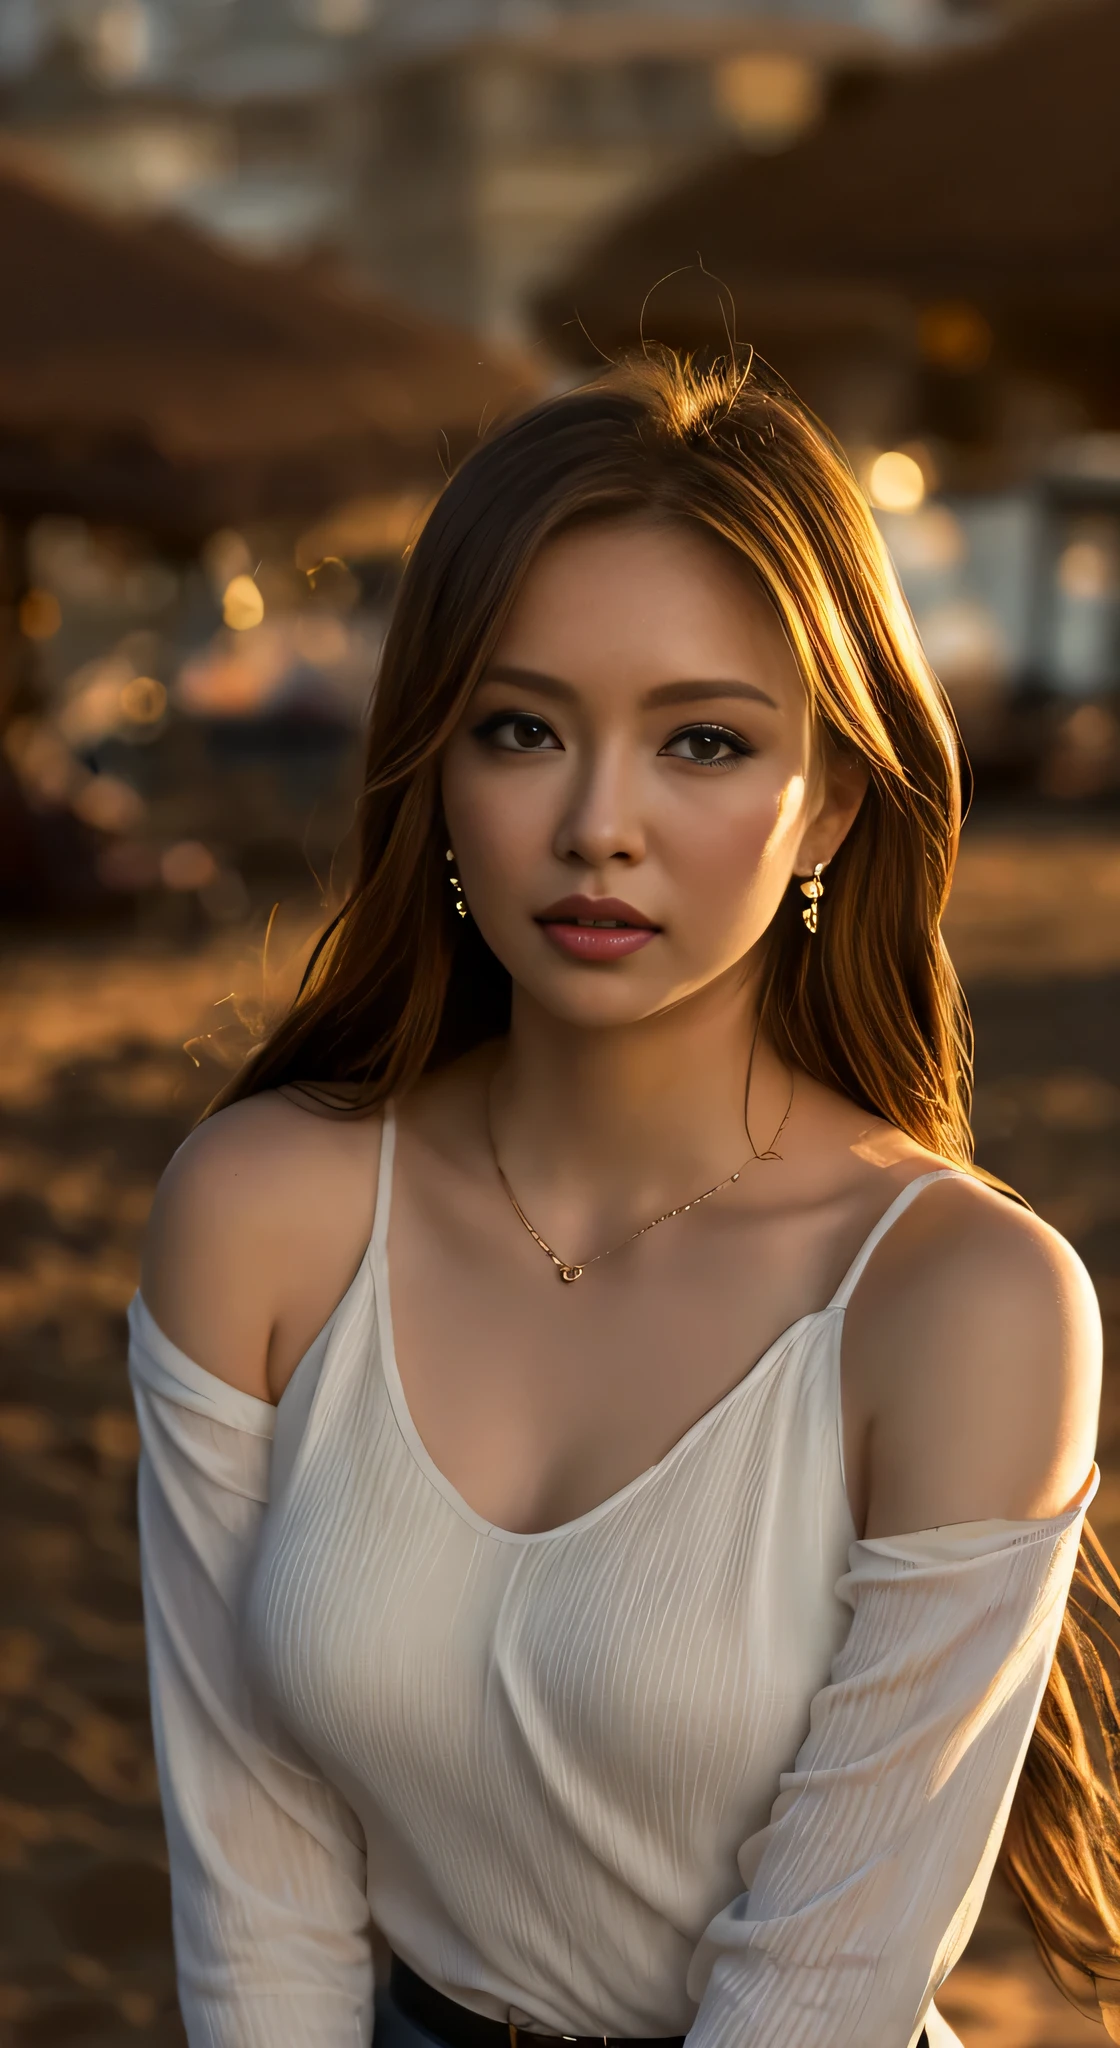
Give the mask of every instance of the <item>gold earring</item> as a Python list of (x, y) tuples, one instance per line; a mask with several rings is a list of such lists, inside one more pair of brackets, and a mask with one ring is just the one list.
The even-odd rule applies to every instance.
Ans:
[[(451, 873), (448, 878), (453, 894), (455, 902), (455, 907), (460, 917), (465, 919), (468, 914), (467, 908), (460, 881), (456, 874)], [(455, 864), (455, 857), (452, 849), (447, 847), (445, 857), (448, 863)]]
[(815, 935), (818, 928), (818, 904), (824, 892), (824, 885), (821, 877), (824, 863), (818, 861), (810, 878), (800, 884), (801, 892), (809, 898), (809, 903), (802, 911), (802, 919), (810, 935)]

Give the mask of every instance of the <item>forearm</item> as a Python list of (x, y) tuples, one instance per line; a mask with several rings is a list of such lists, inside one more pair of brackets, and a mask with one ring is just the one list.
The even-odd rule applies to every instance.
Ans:
[(908, 2048), (934, 1992), (963, 1946), (982, 1900), (1052, 1661), (1084, 1510), (1035, 1527), (1032, 1537), (948, 1533), (852, 1546), (852, 1570), (839, 1589), (854, 1607), (854, 1621), (829, 1683), (812, 1704), (809, 1735), (782, 1786), (769, 1826), (740, 1851), (746, 1890), (711, 1921), (692, 1963), (688, 1989), (700, 2002), (689, 2048), (846, 2048)]

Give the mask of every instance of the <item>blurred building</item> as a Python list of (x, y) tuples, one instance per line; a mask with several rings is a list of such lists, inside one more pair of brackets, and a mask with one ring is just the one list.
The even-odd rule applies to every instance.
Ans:
[[(782, 170), (887, 71), (924, 66), (947, 45), (997, 39), (1011, 15), (1073, 8), (1076, 0), (0, 0), (0, 165), (31, 166), (103, 209), (146, 223), (169, 215), (249, 254), (311, 260), (272, 296), (266, 270), (253, 265), (244, 289), (324, 339), (316, 307), (330, 267), (501, 340), (531, 332), (533, 309), (635, 207), (744, 149), (757, 170)], [(29, 590), (0, 558), (0, 621), (8, 617), (9, 702), (38, 706), (8, 738), (7, 759), (23, 781), (114, 839), (96, 867), (108, 886), (216, 891), (208, 916), (235, 902), (260, 847), (300, 842), (310, 798), (296, 766), (327, 792), (369, 687), (384, 602), (426, 492), (323, 506), (316, 490), (278, 522), (235, 507), (215, 516), (198, 564), (159, 558), (157, 523), (89, 504), (53, 503), (28, 532)], [(1120, 726), (1111, 710), (1120, 644), (1119, 434), (1084, 438), (1084, 420), (1016, 422), (1014, 477), (971, 476), (920, 420), (865, 421), (854, 446), (936, 664), (952, 691), (974, 751), (1029, 775), (1045, 752), (1054, 791), (1084, 793), (1120, 777)], [(66, 333), (104, 402), (89, 342), (112, 291), (95, 264)], [(403, 384), (358, 348), (389, 429), (404, 424)], [(130, 412), (168, 352), (137, 319), (142, 376), (124, 386)], [(1014, 694), (1059, 704), (1017, 738), (1002, 714)], [(620, 345), (580, 289), (591, 347)], [(897, 388), (878, 361), (861, 386), (884, 408)], [(641, 291), (678, 261), (695, 265), (696, 234), (679, 254), (646, 265)], [(164, 265), (189, 236), (141, 226)], [(38, 312), (51, 294), (49, 251), (41, 249), (48, 284), (17, 287)], [(723, 274), (709, 213), (699, 251)], [(346, 803), (323, 797), (324, 845)], [(185, 317), (172, 340), (200, 368)], [(834, 391), (822, 409), (843, 432), (847, 416)], [(22, 405), (32, 384), (30, 370), (8, 380)], [(492, 406), (461, 408), (469, 435)], [(550, 332), (552, 354), (576, 356), (565, 335)], [(448, 379), (436, 377), (441, 419), (450, 407)], [(272, 408), (286, 426), (311, 404)], [(28, 857), (17, 846), (8, 866), (22, 876)], [(398, 323), (413, 374), (408, 318)], [(784, 345), (773, 359), (798, 376)], [(45, 344), (27, 360), (51, 368)], [(246, 359), (260, 387), (256, 343)], [(649, 331), (665, 333), (660, 302)]]
[(4, 0), (0, 10), (0, 145), (10, 155), (51, 167), (98, 202), (133, 212), (176, 211), (211, 232), (263, 252), (326, 251), (416, 304), (511, 339), (525, 333), (527, 301), (608, 218), (736, 138), (763, 152), (781, 149), (815, 121), (838, 74), (913, 58), (947, 40), (987, 33), (1024, 0), (523, 0)]
[(354, 212), (364, 185), (368, 120), (362, 92), (370, 57), (368, 0), (110, 0), (4, 0), (0, 10), (0, 139), (9, 158), (54, 170), (100, 205), (131, 213), (175, 212), (222, 238), (268, 254), (347, 248), (355, 238)]
[(763, 152), (781, 150), (817, 120), (837, 72), (891, 62), (983, 24), (983, 11), (966, 16), (943, 0), (690, 0), (405, 0), (383, 0), (376, 33), (377, 71), (371, 94), (371, 205), (363, 217), (365, 261), (396, 290), (440, 312), (463, 315), (488, 331), (519, 338), (528, 300), (571, 256), (592, 230), (735, 139)]

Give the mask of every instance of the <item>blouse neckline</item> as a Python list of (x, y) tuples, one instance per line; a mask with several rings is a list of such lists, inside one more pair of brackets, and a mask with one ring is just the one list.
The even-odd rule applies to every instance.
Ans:
[(922, 1190), (936, 1179), (963, 1177), (959, 1169), (938, 1168), (916, 1177), (900, 1191), (868, 1234), (829, 1303), (796, 1319), (774, 1339), (743, 1375), (684, 1431), (661, 1457), (585, 1513), (541, 1530), (518, 1532), (490, 1522), (473, 1509), (432, 1458), (413, 1419), (401, 1379), (396, 1354), (387, 1252), (396, 1134), (395, 1106), (388, 1102), (384, 1114), (374, 1224), (367, 1257), (373, 1285), (380, 1360), (391, 1409), (402, 1438), (416, 1466), (462, 1521), (481, 1535), (515, 1546), (527, 1546), (579, 1535), (621, 1508), (669, 1469), (747, 1390), (766, 1380), (802, 1336), (844, 1310), (870, 1256), (885, 1233)]

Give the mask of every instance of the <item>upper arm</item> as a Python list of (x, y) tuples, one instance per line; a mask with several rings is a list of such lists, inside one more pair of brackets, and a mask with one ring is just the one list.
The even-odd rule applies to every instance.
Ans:
[(848, 1309), (844, 1345), (844, 1398), (857, 1419), (858, 1469), (852, 1476), (853, 1505), (868, 1537), (975, 1520), (1044, 1518), (1068, 1507), (1089, 1473), (1096, 1438), (1101, 1370), (1100, 1318), (1091, 1284), (1078, 1256), (1047, 1224), (979, 1183), (953, 1181), (923, 1192), (879, 1247)]
[(344, 1293), (368, 1241), (372, 1220), (379, 1125), (351, 1119), (347, 1123), (310, 1114), (274, 1092), (234, 1104), (197, 1128), (173, 1157), (157, 1189), (143, 1254), (140, 1291), (158, 1326), (197, 1365), (260, 1399), (276, 1401), (295, 1365)]

